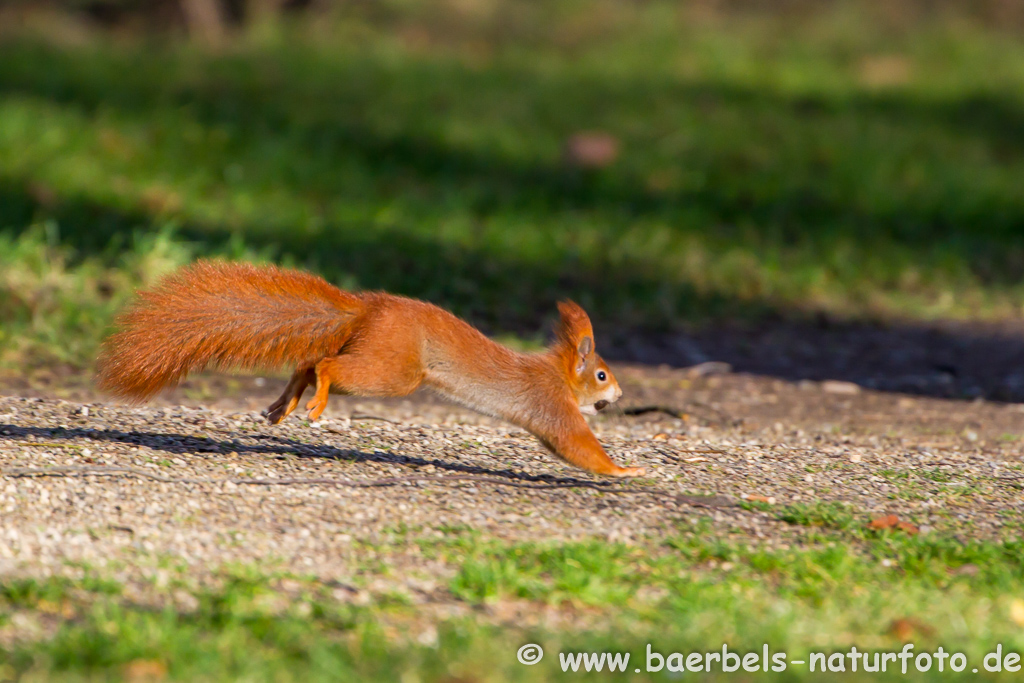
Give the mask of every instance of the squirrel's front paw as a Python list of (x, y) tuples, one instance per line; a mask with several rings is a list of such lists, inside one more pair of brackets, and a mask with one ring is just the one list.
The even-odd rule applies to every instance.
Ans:
[(621, 467), (610, 473), (611, 476), (623, 478), (638, 477), (645, 476), (646, 472), (645, 468), (639, 467), (629, 467), (623, 468)]

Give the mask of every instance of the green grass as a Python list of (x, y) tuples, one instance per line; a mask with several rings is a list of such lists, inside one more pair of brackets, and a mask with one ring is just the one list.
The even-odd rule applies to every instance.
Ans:
[(56, 223), (44, 223), (20, 234), (0, 233), (0, 318), (5, 322), (0, 329), (0, 363), (23, 371), (34, 365), (80, 367), (95, 356), (97, 344), (120, 308), (127, 304), (134, 289), (154, 281), (155, 277), (187, 261), (187, 249), (172, 240), (167, 232), (146, 233), (139, 231), (132, 235), (130, 247), (106, 258), (95, 256), (78, 259), (71, 257), (71, 250), (58, 242)]
[[(802, 19), (697, 18), (669, 3), (601, 3), (585, 8), (564, 0), (535, 7), (506, 2), (438, 6), (419, 3), (352, 4), (326, 24), (289, 26), (242, 40), (219, 55), (174, 43), (100, 40), (68, 48), (30, 37), (0, 43), (0, 231), (6, 234), (0, 273), (15, 267), (10, 245), (44, 255), (26, 280), (3, 279), (3, 294), (44, 291), (52, 298), (6, 301), (0, 351), (8, 365), (24, 366), (56, 354), (69, 363), (87, 366), (101, 331), (132, 288), (161, 270), (137, 267), (156, 250), (164, 266), (209, 253), (271, 259), (315, 269), (343, 286), (387, 289), (432, 299), (494, 330), (535, 335), (552, 316), (554, 300), (571, 295), (591, 309), (601, 328), (628, 332), (726, 316), (830, 314), (855, 318), (1020, 318), (1024, 291), (1024, 159), (1019, 121), (1024, 114), (1024, 46), (1010, 35), (940, 19), (895, 29), (845, 6)], [(606, 130), (621, 141), (621, 158), (607, 169), (580, 172), (560, 162), (565, 137), (582, 130)], [(50, 267), (65, 279), (45, 285)]]
[[(903, 645), (895, 624), (910, 624), (916, 651), (962, 651), (974, 666), (999, 642), (1006, 652), (1024, 650), (1020, 611), (1024, 585), (1022, 542), (961, 542), (953, 538), (883, 534), (863, 539), (836, 534), (804, 547), (774, 547), (711, 539), (701, 524), (662, 541), (628, 545), (598, 541), (564, 544), (499, 542), (462, 529), (428, 541), (406, 529), (380, 545), (364, 547), (351, 579), (356, 586), (391, 574), (384, 569), (412, 544), (426, 558), (454, 569), (446, 601), (465, 608), (460, 616), (430, 617), (404, 599), (338, 600), (345, 592), (311, 578), (271, 576), (243, 566), (224, 570), (216, 581), (188, 587), (187, 572), (171, 581), (172, 591), (187, 586), (194, 603), (189, 609), (133, 603), (115, 583), (95, 578), (9, 582), (0, 591), (0, 625), (35, 621), (51, 628), (46, 637), (22, 637), (16, 645), (0, 650), (0, 677), (63, 681), (120, 679), (144, 662), (166, 672), (170, 680), (559, 681), (558, 652), (601, 651), (629, 652), (642, 669), (647, 643), (660, 653), (722, 650), (760, 652), (763, 643), (795, 660), (813, 651), (898, 651)], [(540, 643), (548, 653), (540, 665), (528, 668), (515, 661), (516, 650), (525, 642)], [(781, 678), (815, 680), (803, 667), (793, 664)], [(643, 671), (636, 680), (663, 680), (666, 674)], [(910, 679), (947, 679), (934, 671)], [(557, 613), (559, 622), (537, 618)]]
[(793, 504), (785, 506), (775, 515), (780, 520), (794, 525), (835, 529), (846, 531), (852, 531), (856, 529), (859, 521), (849, 509), (840, 502), (832, 501), (818, 501), (811, 504)]

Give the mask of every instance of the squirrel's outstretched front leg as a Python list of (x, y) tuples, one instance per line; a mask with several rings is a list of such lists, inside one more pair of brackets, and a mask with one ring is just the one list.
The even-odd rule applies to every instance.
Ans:
[(267, 408), (266, 416), (270, 424), (278, 424), (296, 408), (301, 397), (308, 385), (312, 384), (317, 380), (313, 368), (300, 368), (293, 374), (281, 396)]
[(577, 412), (563, 417), (558, 429), (552, 430), (550, 434), (539, 431), (534, 432), (549, 450), (568, 462), (582, 469), (601, 475), (620, 477), (630, 477), (643, 476), (646, 472), (644, 468), (628, 467), (620, 467), (611, 460), (581, 415)]

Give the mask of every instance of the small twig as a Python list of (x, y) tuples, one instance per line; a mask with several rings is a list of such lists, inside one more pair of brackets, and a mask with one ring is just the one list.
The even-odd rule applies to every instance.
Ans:
[(629, 416), (637, 416), (653, 412), (661, 412), (680, 419), (684, 419), (687, 413), (682, 410), (668, 406), (658, 405), (649, 405), (647, 406), (641, 406), (625, 408), (622, 409), (623, 414)]
[(685, 450), (674, 452), (657, 449), (657, 452), (662, 456), (675, 461), (689, 464), (697, 462), (704, 462), (710, 460), (698, 454), (725, 454), (725, 451), (714, 449), (701, 449)]
[(0, 471), (0, 476), (14, 478), (48, 476), (103, 476), (132, 475), (167, 483), (217, 483), (212, 479), (199, 479), (176, 477), (166, 477), (131, 467), (95, 467), (58, 466), (50, 468), (7, 468)]
[(738, 504), (729, 498), (691, 496), (650, 489), (616, 488), (594, 482), (576, 481), (541, 483), (524, 483), (493, 477), (469, 475), (419, 476), (390, 477), (370, 480), (349, 480), (333, 478), (290, 478), (272, 479), (240, 478), (228, 479), (168, 477), (152, 473), (138, 468), (114, 466), (98, 467), (59, 466), (50, 468), (11, 468), (0, 471), (0, 476), (15, 478), (50, 476), (108, 476), (129, 475), (167, 483), (202, 484), (224, 484), (265, 486), (284, 485), (324, 485), (357, 488), (373, 488), (420, 482), (447, 484), (453, 482), (469, 482), (527, 489), (548, 489), (587, 488), (613, 494), (647, 495), (697, 507), (733, 507)]
[(371, 420), (382, 421), (394, 424), (401, 424), (401, 422), (383, 416), (360, 413), (353, 413), (350, 417), (351, 420)]

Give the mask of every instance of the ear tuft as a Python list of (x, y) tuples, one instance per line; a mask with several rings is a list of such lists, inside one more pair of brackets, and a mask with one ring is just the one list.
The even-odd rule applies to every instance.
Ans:
[(558, 308), (561, 318), (556, 332), (560, 341), (567, 344), (574, 350), (578, 349), (584, 337), (590, 337), (592, 344), (593, 334), (590, 320), (585, 311), (575, 302), (566, 300), (558, 303)]
[(571, 301), (559, 302), (558, 307), (561, 318), (556, 330), (559, 354), (567, 365), (578, 375), (582, 373), (587, 359), (594, 351), (593, 331), (590, 320), (585, 311), (578, 305)]

